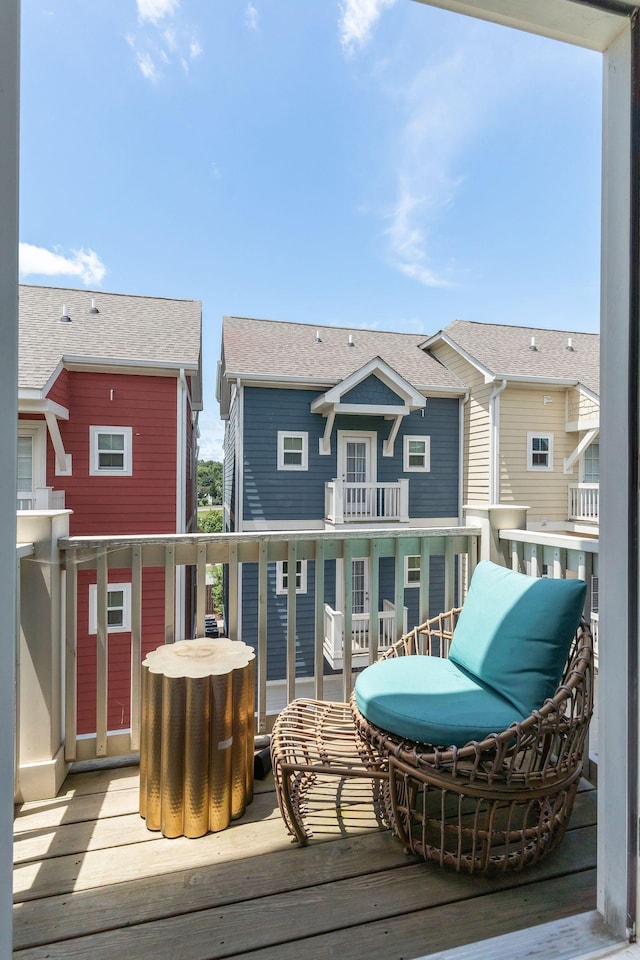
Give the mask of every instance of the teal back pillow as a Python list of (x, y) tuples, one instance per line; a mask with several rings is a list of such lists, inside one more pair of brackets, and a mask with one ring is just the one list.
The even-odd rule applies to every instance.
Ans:
[(525, 715), (542, 705), (556, 690), (566, 661), (570, 643), (579, 623), (586, 597), (586, 582), (576, 579), (531, 578), (485, 560), (476, 567), (454, 634), (449, 656), (451, 660), (499, 693)]

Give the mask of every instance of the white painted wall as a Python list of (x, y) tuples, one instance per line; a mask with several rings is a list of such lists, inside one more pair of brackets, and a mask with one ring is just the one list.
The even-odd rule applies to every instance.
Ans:
[(3, 468), (0, 472), (0, 561), (2, 569), (0, 580), (0, 642), (4, 667), (0, 673), (0, 957), (7, 960), (12, 954), (12, 850), (15, 710), (14, 705), (14, 669), (16, 625), (16, 500), (17, 412), (18, 220), (18, 98), (19, 76), (19, 0), (1, 0), (0, 5), (0, 211), (0, 342), (2, 346), (0, 353), (0, 448), (3, 453)]

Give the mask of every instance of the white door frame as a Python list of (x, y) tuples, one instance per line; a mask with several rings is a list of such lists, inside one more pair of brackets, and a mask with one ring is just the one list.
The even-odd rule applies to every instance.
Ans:
[(346, 473), (346, 446), (347, 442), (352, 441), (364, 440), (368, 442), (367, 475), (367, 482), (375, 482), (377, 478), (377, 433), (373, 431), (337, 430), (338, 441), (337, 454), (337, 475), (338, 479), (344, 480)]

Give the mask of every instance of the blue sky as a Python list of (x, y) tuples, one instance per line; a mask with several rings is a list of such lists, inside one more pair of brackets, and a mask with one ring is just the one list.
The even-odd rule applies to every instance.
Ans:
[(22, 0), (21, 280), (27, 282), (202, 300), (205, 410), (201, 417), (201, 458), (219, 458), (223, 433), (213, 390), (224, 314), (432, 334), (455, 319), (593, 331), (598, 329), (601, 57), (594, 53), (465, 18), (406, 0)]

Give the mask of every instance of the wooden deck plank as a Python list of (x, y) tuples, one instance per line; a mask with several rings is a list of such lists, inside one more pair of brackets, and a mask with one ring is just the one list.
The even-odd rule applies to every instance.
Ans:
[[(596, 869), (572, 875), (570, 884), (566, 878), (550, 879), (538, 884), (511, 889), (472, 900), (444, 905), (366, 924), (334, 931), (326, 935), (311, 937), (258, 950), (224, 954), (211, 952), (205, 960), (226, 956), (241, 956), (245, 960), (327, 960), (330, 956), (347, 960), (366, 957), (370, 960), (404, 960), (415, 957), (424, 957), (436, 951), (451, 950), (458, 946), (532, 927), (531, 936), (535, 936), (535, 924), (561, 919), (594, 909), (596, 896)], [(28, 954), (23, 960), (33, 960)]]
[[(358, 956), (370, 954), (352, 928), (379, 926), (382, 917), (390, 919), (437, 909), (431, 927), (443, 909), (456, 918), (447, 931), (459, 944), (460, 901), (464, 901), (465, 927), (470, 906), (489, 897), (499, 897), (500, 908), (493, 919), (494, 926), (482, 927), (483, 936), (497, 935), (531, 922), (531, 909), (522, 914), (532, 887), (536, 889), (534, 923), (594, 907), (589, 898), (595, 899), (594, 881), (581, 879), (595, 864), (595, 827), (573, 830), (552, 857), (526, 872), (491, 879), (462, 876), (428, 864), (407, 862), (393, 869), (305, 886), (247, 900), (247, 892), (253, 892), (253, 860), (246, 860), (246, 885), (243, 900), (123, 929), (121, 916), (117, 928), (95, 936), (78, 938), (18, 952), (15, 956), (24, 960), (73, 960), (90, 956), (94, 960), (108, 960), (123, 951), (138, 958), (194, 960), (231, 956), (274, 947), (271, 957), (282, 959), (295, 954), (282, 952), (285, 944), (296, 941), (296, 956), (306, 955), (306, 938), (348, 930), (350, 943), (358, 942)], [(303, 865), (304, 850), (291, 850), (283, 875), (294, 873), (292, 852)], [(417, 952), (443, 948), (424, 941), (426, 926), (422, 926), (422, 943)], [(125, 898), (120, 907), (131, 920), (129, 905)], [(271, 889), (277, 886), (278, 875), (271, 872)], [(567, 884), (565, 874), (581, 869)], [(323, 957), (335, 955), (324, 951)]]

